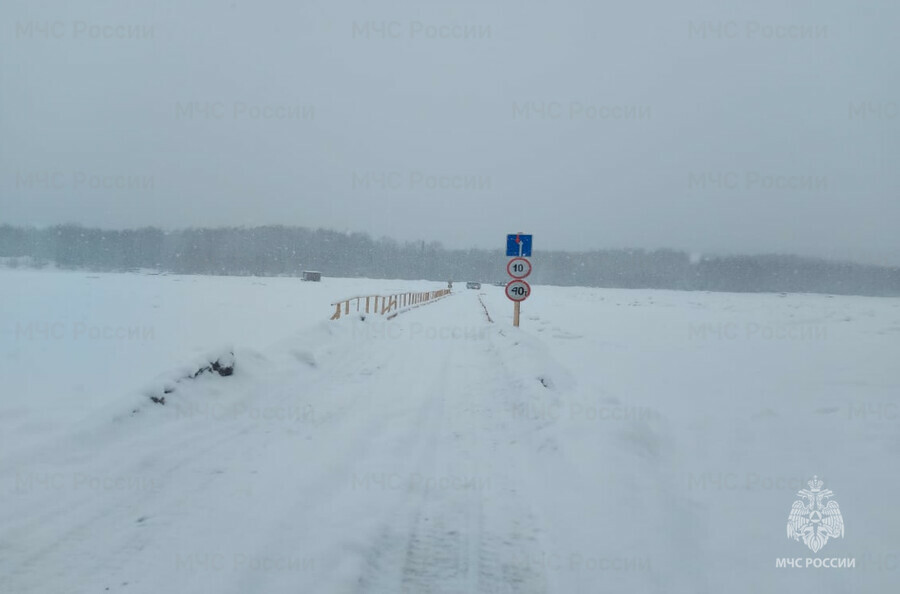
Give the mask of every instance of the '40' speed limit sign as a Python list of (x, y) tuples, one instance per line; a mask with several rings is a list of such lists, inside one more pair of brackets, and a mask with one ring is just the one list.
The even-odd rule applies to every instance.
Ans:
[(507, 297), (511, 300), (517, 302), (524, 301), (530, 295), (531, 289), (529, 284), (523, 280), (511, 280), (506, 286), (505, 292)]

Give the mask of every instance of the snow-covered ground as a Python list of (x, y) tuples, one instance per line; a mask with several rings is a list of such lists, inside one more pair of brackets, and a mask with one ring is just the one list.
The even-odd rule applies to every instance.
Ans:
[[(325, 278), (321, 284), (275, 279), (3, 270), (0, 279), (0, 592), (500, 592), (890, 592), (900, 583), (900, 516), (893, 508), (900, 440), (900, 300), (816, 295), (761, 295), (534, 287), (518, 329), (511, 328), (512, 306), (499, 287), (464, 290), (384, 322), (378, 315), (329, 321), (332, 301), (352, 295), (442, 288), (442, 283)], [(786, 536), (787, 518), (798, 493), (815, 474), (832, 491), (844, 518), (845, 534), (816, 553)], [(233, 348), (237, 363), (234, 376), (175, 381), (216, 353)], [(854, 568), (776, 568), (783, 559), (856, 559)], [(174, 386), (162, 406), (148, 398)]]

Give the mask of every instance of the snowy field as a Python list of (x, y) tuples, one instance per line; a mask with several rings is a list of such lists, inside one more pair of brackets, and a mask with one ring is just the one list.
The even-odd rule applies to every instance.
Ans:
[[(498, 286), (467, 291), (460, 282), (452, 295), (385, 321), (376, 315), (328, 321), (331, 302), (355, 295), (444, 288), (444, 283), (327, 278), (315, 284), (288, 278), (246, 278), (0, 270), (0, 592), (358, 593), (891, 592), (900, 584), (900, 516), (892, 506), (900, 484), (900, 299), (809, 295), (739, 294), (539, 287), (523, 306), (522, 328), (511, 328), (512, 306)], [(816, 474), (840, 505), (846, 532), (816, 552), (786, 536), (787, 519), (798, 493)], [(234, 376), (175, 381), (203, 365), (206, 355), (231, 349), (237, 358)], [(855, 560), (853, 568), (775, 567), (778, 559)], [(163, 407), (148, 398), (174, 386)]]

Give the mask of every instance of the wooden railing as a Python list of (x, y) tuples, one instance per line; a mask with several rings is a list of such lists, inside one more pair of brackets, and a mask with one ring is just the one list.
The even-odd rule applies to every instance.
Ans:
[(361, 313), (373, 313), (383, 315), (394, 313), (392, 317), (401, 309), (415, 306), (432, 301), (450, 294), (450, 288), (433, 291), (400, 293), (386, 296), (374, 295), (353, 297), (330, 304), (336, 309), (330, 320), (338, 319), (343, 315), (349, 315), (353, 311)]

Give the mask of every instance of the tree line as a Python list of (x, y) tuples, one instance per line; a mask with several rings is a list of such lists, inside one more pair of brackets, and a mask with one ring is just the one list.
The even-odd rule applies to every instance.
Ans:
[[(101, 271), (128, 271), (148, 269), (179, 274), (297, 276), (304, 270), (321, 270), (325, 276), (499, 282), (508, 280), (505, 270), (506, 258), (502, 250), (468, 249), (447, 249), (437, 242), (398, 242), (389, 238), (374, 239), (366, 234), (283, 226), (196, 228), (167, 231), (152, 227), (126, 230), (87, 228), (72, 224), (41, 228), (0, 225), (0, 256), (13, 264), (19, 259), (34, 267), (52, 263), (61, 268)], [(688, 253), (674, 250), (610, 249), (584, 252), (542, 251), (534, 256), (535, 271), (528, 281), (551, 285), (745, 292), (802, 292), (883, 296), (900, 296), (900, 269), (787, 255), (712, 256), (692, 259)]]

